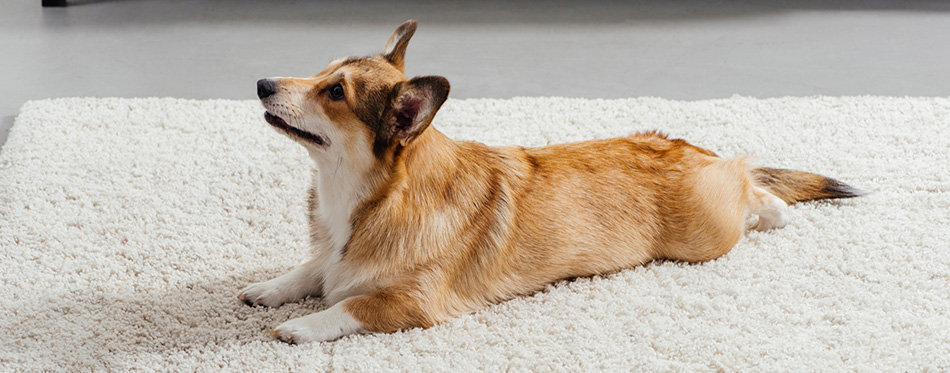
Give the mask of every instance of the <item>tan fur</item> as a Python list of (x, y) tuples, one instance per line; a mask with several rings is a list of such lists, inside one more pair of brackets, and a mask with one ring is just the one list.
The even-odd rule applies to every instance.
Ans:
[[(701, 262), (725, 255), (741, 238), (748, 213), (774, 211), (774, 192), (785, 201), (829, 197), (784, 185), (790, 175), (771, 171), (771, 178), (749, 167), (744, 159), (721, 159), (711, 152), (653, 131), (625, 137), (555, 145), (541, 148), (495, 147), (450, 139), (428, 124), (434, 112), (402, 130), (390, 128), (400, 121), (389, 113), (413, 102), (398, 100), (421, 98), (438, 109), (441, 80), (409, 80), (402, 74), (406, 39), (396, 34), (413, 34), (416, 24), (401, 26), (387, 44), (398, 43), (395, 54), (336, 61), (318, 75), (303, 79), (280, 79), (280, 84), (302, 86), (336, 130), (346, 134), (345, 146), (347, 155), (372, 154), (374, 160), (361, 185), (369, 191), (350, 215), (351, 236), (339, 252), (328, 253), (328, 227), (313, 214), (318, 210), (319, 188), (310, 191), (311, 229), (317, 258), (340, 255), (334, 270), (352, 277), (360, 285), (330, 301), (343, 301), (344, 309), (368, 331), (388, 332), (415, 327), (429, 327), (451, 318), (523, 294), (534, 292), (559, 279), (607, 273), (661, 259)], [(328, 100), (324, 89), (340, 81), (346, 88), (346, 101)], [(303, 143), (314, 155), (320, 151), (317, 145)]]
[[(742, 235), (749, 184), (746, 165), (740, 160), (721, 160), (654, 133), (541, 148), (491, 148), (479, 144), (454, 142), (430, 127), (416, 143), (405, 149), (388, 186), (360, 212), (354, 235), (346, 249), (346, 265), (371, 266), (395, 283), (415, 283), (402, 291), (411, 297), (399, 299), (426, 310), (426, 319), (378, 331), (388, 331), (438, 322), (514, 296), (531, 293), (558, 279), (606, 273), (664, 258), (695, 262), (713, 259), (727, 253)], [(447, 156), (430, 157), (434, 147)], [(362, 314), (353, 303), (353, 315)]]

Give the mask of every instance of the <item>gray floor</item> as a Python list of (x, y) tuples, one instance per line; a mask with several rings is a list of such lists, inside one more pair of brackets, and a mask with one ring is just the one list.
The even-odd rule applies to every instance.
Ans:
[(337, 56), (376, 54), (396, 25), (409, 18), (418, 19), (420, 26), (409, 48), (407, 75), (439, 74), (452, 81), (452, 97), (566, 96), (612, 98), (638, 96), (656, 96), (674, 99), (724, 98), (736, 94), (760, 97), (815, 95), (873, 95), (950, 96), (950, 1), (737, 1), (720, 3), (701, 0), (657, 1), (420, 1), (404, 4), (386, 0), (333, 2), (326, 1), (72, 0), (67, 8), (40, 8), (40, 0), (0, 0), (0, 145), (21, 105), (27, 100), (62, 96), (155, 96), (250, 99), (255, 95), (254, 83), (260, 77), (312, 75)]

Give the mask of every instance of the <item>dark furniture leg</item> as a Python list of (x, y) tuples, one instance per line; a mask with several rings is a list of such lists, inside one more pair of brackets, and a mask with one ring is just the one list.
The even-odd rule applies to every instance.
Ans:
[(45, 7), (63, 7), (67, 6), (67, 1), (65, 0), (42, 0), (42, 6)]

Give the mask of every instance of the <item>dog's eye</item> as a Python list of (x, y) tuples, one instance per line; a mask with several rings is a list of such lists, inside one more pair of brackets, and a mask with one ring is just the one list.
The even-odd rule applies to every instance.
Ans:
[(344, 97), (344, 90), (341, 84), (336, 84), (329, 89), (329, 97), (333, 100), (338, 101), (343, 99)]

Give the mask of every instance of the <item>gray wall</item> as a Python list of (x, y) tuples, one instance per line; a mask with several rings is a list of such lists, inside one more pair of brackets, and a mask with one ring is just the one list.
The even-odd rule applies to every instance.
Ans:
[(445, 75), (453, 85), (452, 97), (562, 96), (611, 98), (654, 95), (674, 99), (724, 98), (736, 94), (759, 97), (825, 95), (950, 96), (950, 1), (750, 1), (713, 4), (707, 1), (423, 1), (400, 5), (390, 1), (202, 1), (158, 0), (70, 1), (68, 8), (41, 8), (38, 1), (0, 1), (0, 13), (0, 144), (20, 107), (26, 100), (67, 96), (157, 96), (248, 99), (255, 97), (254, 82), (261, 77), (312, 75), (332, 59), (346, 55), (364, 55), (378, 52), (393, 29), (406, 18), (419, 20), (419, 28), (408, 50), (407, 75)]

